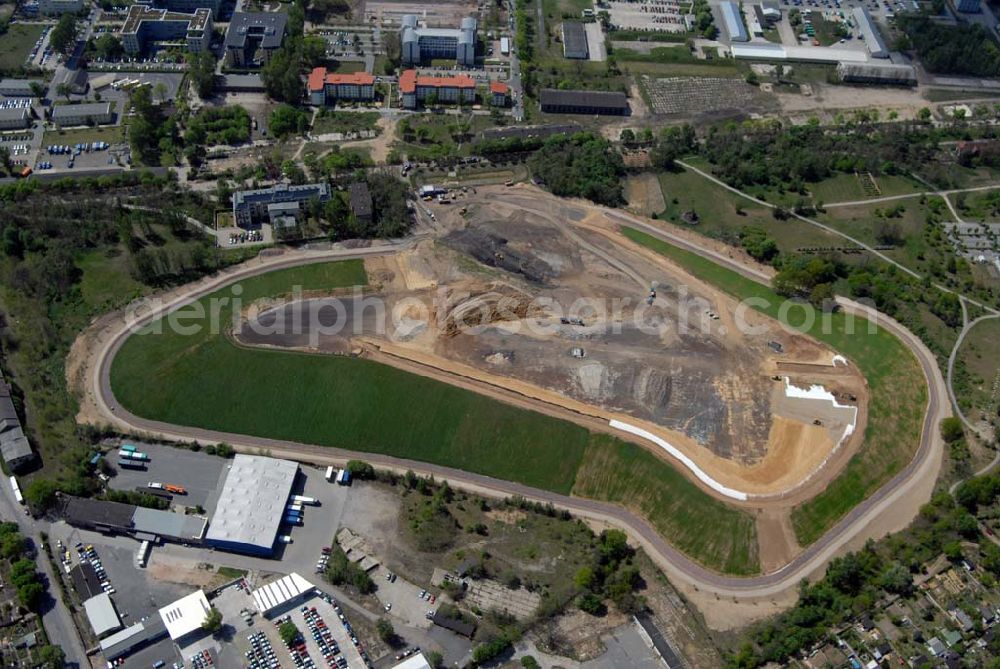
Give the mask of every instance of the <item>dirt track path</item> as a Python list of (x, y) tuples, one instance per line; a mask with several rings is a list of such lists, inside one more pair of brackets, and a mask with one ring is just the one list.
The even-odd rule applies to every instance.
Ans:
[[(115, 354), (129, 334), (130, 323), (119, 316), (102, 319), (100, 336), (88, 340), (86, 360), (75, 363), (76, 380), (83, 383), (84, 402), (93, 404), (84, 415), (126, 431), (172, 440), (197, 440), (208, 443), (224, 441), (248, 453), (269, 450), (273, 455), (332, 465), (360, 455), (380, 467), (431, 474), (473, 491), (493, 496), (522, 495), (526, 498), (554, 504), (586, 519), (623, 528), (704, 613), (709, 626), (725, 630), (774, 612), (794, 601), (800, 580), (818, 574), (833, 556), (906, 526), (929, 497), (940, 468), (943, 445), (935, 425), (950, 412), (943, 379), (934, 357), (919, 339), (894, 320), (879, 313), (879, 324), (896, 334), (914, 353), (927, 377), (930, 391), (922, 441), (914, 459), (893, 479), (848, 514), (827, 533), (784, 566), (758, 577), (744, 578), (726, 576), (702, 567), (667, 543), (647, 521), (617, 506), (533, 489), (521, 485), (422, 462), (174, 425), (139, 418), (126, 411), (117, 401), (110, 389), (110, 366)], [(176, 291), (176, 295), (138, 319), (140, 323), (152, 320), (231, 282), (283, 267), (394, 252), (405, 244), (372, 249), (288, 254), (282, 258), (254, 262)], [(760, 282), (770, 278), (758, 268), (746, 266), (721, 252), (701, 246), (644, 221), (615, 211), (616, 217)], [(870, 316), (870, 308), (844, 300), (840, 301), (846, 311)]]

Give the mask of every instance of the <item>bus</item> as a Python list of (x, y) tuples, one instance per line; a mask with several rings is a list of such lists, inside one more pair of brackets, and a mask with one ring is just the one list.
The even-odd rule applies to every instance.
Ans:
[(127, 452), (136, 452), (137, 448), (133, 445), (129, 444), (124, 444), (121, 446), (121, 450)]
[(10, 482), (13, 492), (14, 496), (16, 500), (19, 504), (24, 504), (24, 499), (22, 494), (18, 483), (15, 476), (10, 476)]
[(144, 462), (136, 460), (126, 459), (120, 459), (117, 463), (117, 467), (125, 469), (145, 470), (146, 466)]

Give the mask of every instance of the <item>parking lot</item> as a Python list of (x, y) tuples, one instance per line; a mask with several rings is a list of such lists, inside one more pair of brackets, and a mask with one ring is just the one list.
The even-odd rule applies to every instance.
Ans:
[[(34, 166), (35, 170), (87, 170), (117, 165), (117, 161), (109, 146), (95, 150), (88, 141), (86, 149), (81, 144), (54, 144), (43, 147), (37, 154), (37, 159)], [(54, 147), (50, 151), (49, 146)]]
[(126, 537), (108, 537), (95, 533), (75, 529), (64, 523), (57, 523), (52, 525), (51, 538), (53, 542), (60, 540), (69, 548), (74, 566), (80, 559), (74, 546), (78, 543), (91, 546), (115, 592), (111, 595), (125, 627), (157, 614), (157, 610), (191, 591), (190, 587), (158, 581), (148, 576), (148, 572), (134, 568), (134, 558), (140, 542)]
[(874, 18), (881, 19), (891, 19), (895, 14), (906, 11), (919, 11), (919, 5), (913, 0), (791, 0), (781, 2), (781, 8), (785, 15), (790, 8), (798, 8), (802, 11), (806, 8), (841, 10), (850, 10), (857, 6), (866, 7)]
[(389, 614), (413, 627), (428, 629), (432, 624), (426, 615), (436, 610), (439, 605), (435, 597), (434, 604), (419, 595), (426, 590), (413, 584), (396, 574), (394, 579), (390, 580), (386, 576), (392, 572), (381, 565), (370, 574), (378, 587), (375, 595), (383, 606), (390, 605)]
[[(339, 667), (362, 668), (365, 664), (355, 643), (357, 641), (349, 622), (333, 599), (329, 602), (317, 597), (286, 614), (287, 618), (300, 630), (306, 650), (305, 655), (312, 659), (317, 667)], [(307, 664), (299, 652), (301, 663), (291, 660), (295, 666), (300, 667)], [(339, 655), (345, 659), (339, 665), (334, 658)], [(282, 646), (282, 651), (290, 653), (279, 639), (278, 644)], [(279, 618), (274, 622), (278, 623), (283, 618)]]
[[(218, 456), (159, 445), (132, 442), (139, 450), (147, 453), (150, 459), (145, 470), (116, 469), (116, 474), (110, 478), (109, 484), (113, 489), (123, 490), (146, 489), (149, 482), (178, 485), (186, 488), (187, 494), (174, 496), (173, 504), (192, 507), (201, 506), (209, 513), (213, 511), (229, 461)], [(117, 450), (109, 454), (109, 462), (114, 467)]]

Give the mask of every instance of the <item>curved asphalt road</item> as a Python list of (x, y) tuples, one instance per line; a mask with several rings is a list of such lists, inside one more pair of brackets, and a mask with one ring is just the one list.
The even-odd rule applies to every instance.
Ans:
[[(933, 356), (911, 332), (882, 314), (878, 314), (880, 324), (905, 342), (917, 358), (929, 382), (930, 396), (921, 443), (913, 460), (888, 483), (846, 515), (837, 525), (781, 569), (761, 576), (745, 578), (722, 575), (696, 563), (666, 542), (645, 519), (612, 504), (561, 495), (451, 468), (398, 458), (176, 425), (141, 418), (126, 411), (113, 395), (110, 383), (110, 363), (132, 330), (123, 319), (119, 330), (97, 350), (97, 363), (90, 370), (95, 398), (103, 415), (122, 430), (147, 433), (161, 439), (228, 443), (243, 451), (268, 450), (274, 455), (297, 458), (321, 464), (340, 462), (359, 456), (377, 466), (434, 475), (462, 487), (497, 496), (520, 495), (528, 499), (552, 503), (579, 516), (613, 524), (629, 532), (671, 579), (722, 597), (743, 598), (773, 597), (796, 589), (801, 579), (813, 574), (871, 525), (884, 527), (886, 514), (894, 514), (893, 505), (914, 502), (914, 494), (936, 479), (943, 450), (936, 425), (949, 411), (945, 385)], [(130, 325), (138, 327), (236, 281), (278, 269), (305, 264), (394, 253), (407, 245), (396, 244), (366, 249), (295, 254), (236, 269), (192, 286), (188, 292), (150, 311)], [(710, 249), (705, 249), (619, 212), (612, 212), (627, 222), (759, 281), (768, 277)], [(861, 314), (871, 313), (868, 307), (842, 300), (845, 310)], [(921, 500), (915, 500), (914, 515)]]

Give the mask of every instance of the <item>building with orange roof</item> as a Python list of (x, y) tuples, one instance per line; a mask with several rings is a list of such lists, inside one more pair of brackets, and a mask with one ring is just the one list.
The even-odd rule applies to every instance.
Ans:
[(418, 103), (433, 95), (438, 101), (447, 103), (474, 102), (476, 91), (476, 81), (467, 75), (461, 75), (445, 77), (425, 76), (419, 76), (415, 70), (405, 70), (399, 78), (399, 87), (402, 107), (410, 109), (416, 108)]
[(509, 90), (509, 86), (503, 82), (495, 81), (491, 81), (490, 86), (491, 103), (495, 106), (504, 107), (508, 105)]
[(329, 73), (325, 67), (317, 67), (312, 70), (307, 80), (307, 92), (311, 105), (322, 106), (333, 103), (337, 100), (373, 100), (375, 79), (373, 75), (363, 72), (345, 74), (337, 73)]

